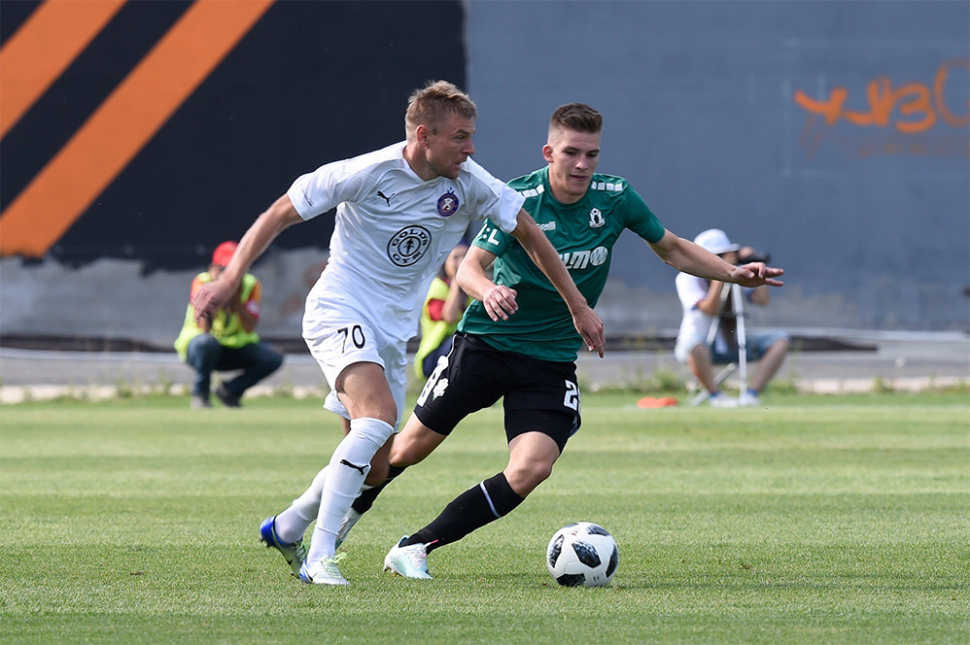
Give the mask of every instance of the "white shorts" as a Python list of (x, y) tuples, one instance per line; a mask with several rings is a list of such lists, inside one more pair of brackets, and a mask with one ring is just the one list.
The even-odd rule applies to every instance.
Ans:
[(388, 338), (382, 334), (380, 328), (372, 324), (363, 316), (349, 307), (342, 307), (332, 301), (308, 300), (303, 322), (303, 336), (311, 354), (320, 366), (331, 389), (324, 403), (324, 408), (349, 419), (349, 413), (336, 395), (336, 383), (342, 371), (351, 364), (362, 362), (371, 362), (382, 366), (397, 409), (396, 428), (400, 422), (406, 401), (407, 371), (407, 342), (396, 338)]

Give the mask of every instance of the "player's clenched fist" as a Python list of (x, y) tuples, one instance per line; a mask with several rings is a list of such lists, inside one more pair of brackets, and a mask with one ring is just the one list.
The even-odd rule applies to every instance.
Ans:
[(506, 320), (519, 309), (516, 300), (517, 293), (515, 290), (503, 285), (495, 285), (486, 292), (482, 301), (487, 313), (493, 321)]

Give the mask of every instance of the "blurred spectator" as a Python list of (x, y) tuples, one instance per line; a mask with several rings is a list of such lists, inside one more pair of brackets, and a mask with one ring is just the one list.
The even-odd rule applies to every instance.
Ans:
[(440, 357), (446, 355), (451, 349), (454, 332), (469, 301), (468, 297), (461, 289), (454, 278), (461, 263), (468, 249), (468, 243), (463, 240), (451, 252), (437, 275), (433, 280), (423, 305), (420, 323), (421, 338), (414, 362), (414, 370), (419, 379), (426, 380), (434, 370)]
[(215, 280), (232, 258), (237, 246), (235, 242), (227, 241), (216, 247), (209, 270), (199, 274), (193, 279), (183, 327), (174, 345), (181, 359), (196, 371), (196, 376), (191, 395), (191, 407), (197, 409), (210, 407), (210, 383), (212, 371), (243, 371), (240, 375), (217, 386), (215, 394), (226, 407), (241, 407), (240, 400), (246, 390), (276, 371), (283, 363), (283, 356), (261, 341), (255, 330), (258, 321), (261, 296), (260, 282), (252, 274), (246, 274), (236, 294), (227, 305), (213, 314), (196, 318), (191, 299), (202, 285)]
[[(781, 366), (789, 347), (789, 336), (781, 331), (745, 332), (746, 361), (759, 361), (758, 367), (746, 390), (736, 399), (721, 393), (713, 373), (713, 365), (736, 362), (739, 358), (736, 312), (732, 310), (732, 300), (724, 289), (725, 283), (714, 280), (707, 280), (681, 271), (674, 282), (683, 308), (683, 317), (674, 352), (677, 360), (685, 363), (707, 392), (710, 405), (715, 407), (760, 406), (760, 393)], [(750, 247), (743, 248), (731, 242), (721, 229), (708, 229), (697, 236), (694, 242), (703, 248), (721, 257), (730, 264), (737, 265), (759, 260)], [(746, 301), (763, 306), (768, 305), (770, 294), (767, 285), (754, 288), (741, 288)], [(712, 342), (707, 343), (713, 325), (717, 325), (717, 330)]]

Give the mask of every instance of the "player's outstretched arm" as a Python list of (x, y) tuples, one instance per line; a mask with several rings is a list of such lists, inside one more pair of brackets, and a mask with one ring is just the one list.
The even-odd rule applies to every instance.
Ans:
[(518, 224), (512, 235), (516, 237), (537, 267), (544, 273), (566, 302), (572, 316), (574, 326), (586, 344), (590, 351), (597, 351), (600, 357), (604, 356), (605, 346), (604, 326), (601, 319), (589, 306), (585, 298), (576, 286), (555, 249), (530, 215), (524, 210), (520, 210), (518, 217)]
[(681, 238), (667, 230), (659, 242), (649, 244), (653, 251), (669, 265), (680, 271), (711, 280), (737, 283), (747, 287), (755, 287), (763, 285), (782, 286), (784, 282), (774, 279), (784, 274), (784, 269), (769, 267), (762, 263), (756, 262), (738, 266), (733, 265), (688, 240)]
[(217, 279), (202, 286), (193, 297), (192, 302), (197, 316), (210, 315), (226, 304), (237, 291), (244, 276), (252, 264), (282, 231), (294, 224), (303, 221), (295, 209), (289, 197), (285, 194), (259, 216), (242, 238), (228, 266), (222, 271)]

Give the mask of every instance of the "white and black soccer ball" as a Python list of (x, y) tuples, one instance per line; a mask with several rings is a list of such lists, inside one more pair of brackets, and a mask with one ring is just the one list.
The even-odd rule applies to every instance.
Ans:
[(546, 560), (548, 569), (553, 578), (562, 586), (602, 586), (608, 584), (616, 572), (619, 554), (617, 545), (611, 534), (601, 526), (587, 522), (577, 522), (561, 528), (554, 534), (547, 547)]

